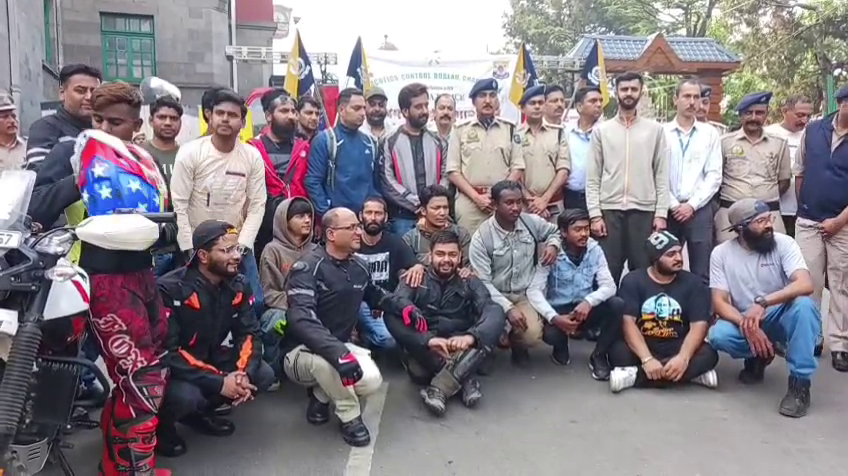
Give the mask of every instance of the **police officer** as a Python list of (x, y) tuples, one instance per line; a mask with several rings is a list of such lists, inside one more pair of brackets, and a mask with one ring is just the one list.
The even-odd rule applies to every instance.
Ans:
[(476, 111), (476, 117), (457, 125), (449, 143), (446, 170), (449, 179), (458, 191), (456, 198), (455, 208), (458, 224), (473, 234), (482, 222), (490, 216), (493, 210), (493, 206), (490, 195), (491, 186), (504, 179), (518, 180), (522, 178), (525, 165), (521, 149), (521, 141), (514, 124), (495, 116), (499, 109), (498, 84), (492, 77), (476, 81), (469, 94)]
[(789, 188), (791, 175), (791, 162), (788, 145), (786, 140), (765, 132), (763, 127), (768, 115), (769, 103), (772, 97), (772, 92), (762, 92), (748, 95), (741, 100), (737, 107), (742, 126), (739, 130), (722, 136), (723, 180), (719, 193), (719, 209), (715, 217), (715, 227), (719, 244), (735, 237), (736, 233), (729, 229), (728, 210), (733, 203), (744, 198), (753, 198), (765, 202), (772, 211), (775, 220), (774, 227), (775, 232), (785, 233), (785, 227), (781, 218), (779, 198)]
[(382, 384), (382, 376), (369, 351), (349, 342), (360, 312), (360, 305), (365, 297), (372, 308), (379, 307), (390, 313), (389, 300), (381, 299), (387, 294), (372, 284), (367, 264), (353, 254), (360, 248), (363, 228), (355, 213), (346, 208), (334, 208), (323, 215), (322, 227), (325, 232), (326, 245), (304, 254), (291, 268), (286, 287), (288, 305), (287, 320), (287, 353), (284, 360), (284, 371), (291, 380), (309, 388), (308, 422), (316, 426), (329, 422), (329, 404), (333, 403), (336, 414), (340, 420), (342, 437), (350, 446), (367, 446), (370, 442), (370, 434), (361, 417), (360, 397), (376, 392)]
[(526, 120), (518, 129), (525, 165), (525, 196), (528, 210), (554, 222), (563, 209), (562, 189), (568, 179), (570, 168), (568, 145), (568, 138), (562, 126), (549, 123), (543, 120), (545, 103), (546, 85), (537, 85), (527, 89), (519, 102)]
[(705, 84), (701, 84), (700, 104), (695, 116), (698, 122), (707, 123), (717, 128), (720, 134), (724, 134), (727, 132), (727, 128), (724, 124), (714, 121), (708, 119), (711, 102), (712, 87)]

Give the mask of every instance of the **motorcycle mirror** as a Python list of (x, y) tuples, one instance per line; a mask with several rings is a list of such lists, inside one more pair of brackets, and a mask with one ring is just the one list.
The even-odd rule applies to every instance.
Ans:
[(155, 76), (144, 78), (140, 84), (140, 89), (143, 99), (143, 104), (148, 105), (165, 96), (169, 96), (179, 102), (181, 99), (181, 92), (179, 88), (171, 83)]

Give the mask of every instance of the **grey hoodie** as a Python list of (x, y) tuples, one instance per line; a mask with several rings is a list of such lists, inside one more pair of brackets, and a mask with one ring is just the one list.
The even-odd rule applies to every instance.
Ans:
[(285, 290), (285, 283), (290, 268), (299, 258), (303, 254), (318, 246), (312, 242), (313, 235), (311, 231), (305, 241), (299, 244), (295, 242), (287, 225), (287, 216), (288, 210), (294, 200), (307, 200), (301, 197), (287, 199), (280, 203), (275, 211), (273, 225), (273, 240), (266, 245), (261, 255), (259, 267), (260, 278), (265, 298), (265, 303), (268, 307), (283, 310), (287, 309), (287, 302)]

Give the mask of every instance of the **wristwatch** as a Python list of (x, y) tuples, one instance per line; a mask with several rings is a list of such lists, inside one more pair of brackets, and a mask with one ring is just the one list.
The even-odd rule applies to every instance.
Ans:
[(764, 309), (768, 307), (767, 299), (763, 296), (756, 296), (754, 300), (754, 304), (758, 305), (764, 308)]

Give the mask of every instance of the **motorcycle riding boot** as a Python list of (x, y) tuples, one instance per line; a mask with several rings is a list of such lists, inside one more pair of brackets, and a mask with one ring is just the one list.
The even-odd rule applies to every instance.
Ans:
[[(463, 402), (468, 408), (476, 405), (483, 396), (478, 382), (471, 381), (471, 377), (486, 359), (491, 351), (486, 348), (473, 348), (465, 351), (457, 357), (450, 360), (436, 375), (432, 380), (429, 387), (422, 391), (422, 398), (426, 393), (427, 397), (444, 397), (444, 402), (462, 390)], [(430, 411), (438, 416), (443, 415), (446, 410), (441, 398), (423, 398), (425, 404)]]
[(101, 422), (104, 439), (104, 450), (99, 469), (101, 476), (171, 476), (171, 470), (155, 468), (154, 450), (156, 446), (156, 428), (158, 420), (155, 415), (147, 414), (132, 415), (132, 411), (127, 407), (121, 408), (122, 404), (116, 403), (114, 398), (110, 398), (103, 410), (101, 417)]

